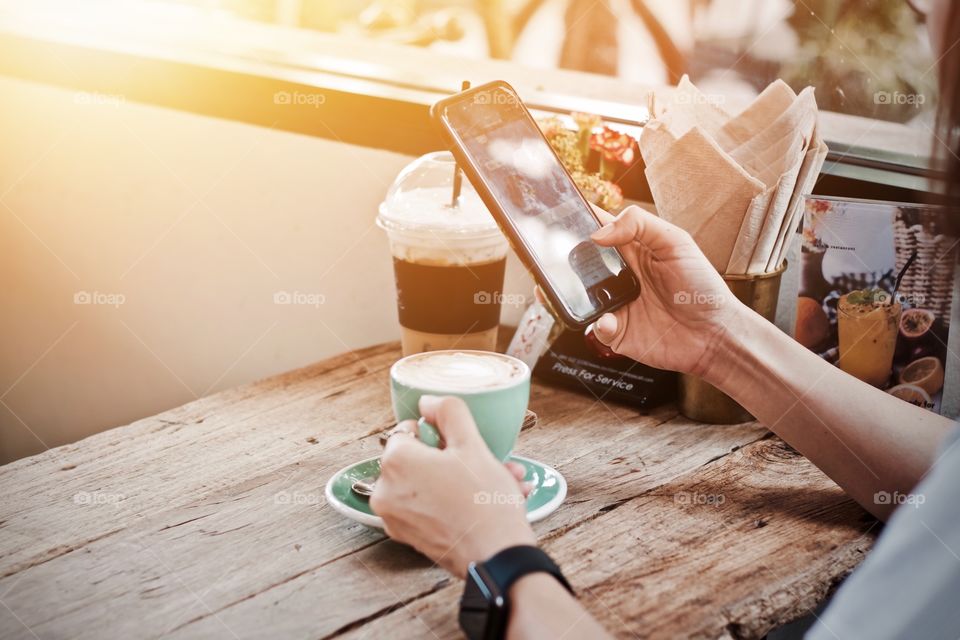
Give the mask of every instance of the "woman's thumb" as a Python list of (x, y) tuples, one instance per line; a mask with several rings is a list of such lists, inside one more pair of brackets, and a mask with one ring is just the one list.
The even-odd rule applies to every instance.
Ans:
[(615, 350), (619, 344), (621, 335), (626, 323), (625, 319), (621, 319), (616, 313), (606, 313), (597, 321), (594, 327), (594, 332), (597, 338), (605, 345)]
[(605, 246), (620, 246), (634, 241), (645, 247), (654, 251), (674, 243), (676, 239), (671, 236), (681, 231), (659, 217), (636, 206), (632, 205), (619, 214), (613, 222), (602, 227), (590, 236), (598, 244)]

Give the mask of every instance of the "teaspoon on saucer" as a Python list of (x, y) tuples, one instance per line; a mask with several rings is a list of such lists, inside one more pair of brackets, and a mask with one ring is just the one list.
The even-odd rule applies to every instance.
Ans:
[(374, 491), (376, 482), (379, 476), (368, 476), (355, 481), (351, 486), (351, 490), (358, 495), (365, 497), (370, 497)]

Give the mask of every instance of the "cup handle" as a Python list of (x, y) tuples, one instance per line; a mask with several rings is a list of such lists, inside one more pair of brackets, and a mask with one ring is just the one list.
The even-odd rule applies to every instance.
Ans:
[(417, 436), (420, 441), (429, 446), (436, 448), (442, 448), (444, 443), (442, 437), (437, 429), (424, 418), (420, 417), (417, 422)]
[[(420, 441), (432, 447), (439, 448), (443, 448), (444, 444), (443, 439), (438, 430), (424, 418), (420, 417), (417, 422), (417, 436)], [(531, 410), (527, 410), (520, 431), (532, 428), (538, 424), (539, 419), (537, 414)]]

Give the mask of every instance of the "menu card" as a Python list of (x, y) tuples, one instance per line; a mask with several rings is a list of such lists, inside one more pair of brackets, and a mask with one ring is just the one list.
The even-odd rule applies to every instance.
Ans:
[[(953, 295), (957, 270), (958, 239), (943, 208), (916, 204), (808, 196), (805, 202), (800, 284), (794, 337), (802, 344), (857, 377), (904, 400), (940, 412), (946, 372), (960, 363), (948, 346), (951, 319), (954, 312)], [(896, 277), (914, 257), (895, 292)]]

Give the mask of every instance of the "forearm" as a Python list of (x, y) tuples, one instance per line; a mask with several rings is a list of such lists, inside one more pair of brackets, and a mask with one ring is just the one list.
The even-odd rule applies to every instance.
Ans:
[(815, 464), (867, 509), (879, 517), (886, 518), (894, 505), (875, 503), (874, 494), (880, 491), (908, 493), (922, 477), (933, 462), (940, 442), (953, 423), (937, 414), (902, 401), (851, 376), (821, 359), (752, 311), (742, 307), (735, 313), (711, 360), (705, 378), (739, 402), (759, 420)]
[(562, 637), (575, 638), (606, 638), (610, 635), (555, 578), (545, 573), (538, 573), (524, 576), (509, 589), (512, 608), (507, 636), (509, 640), (553, 639)]

